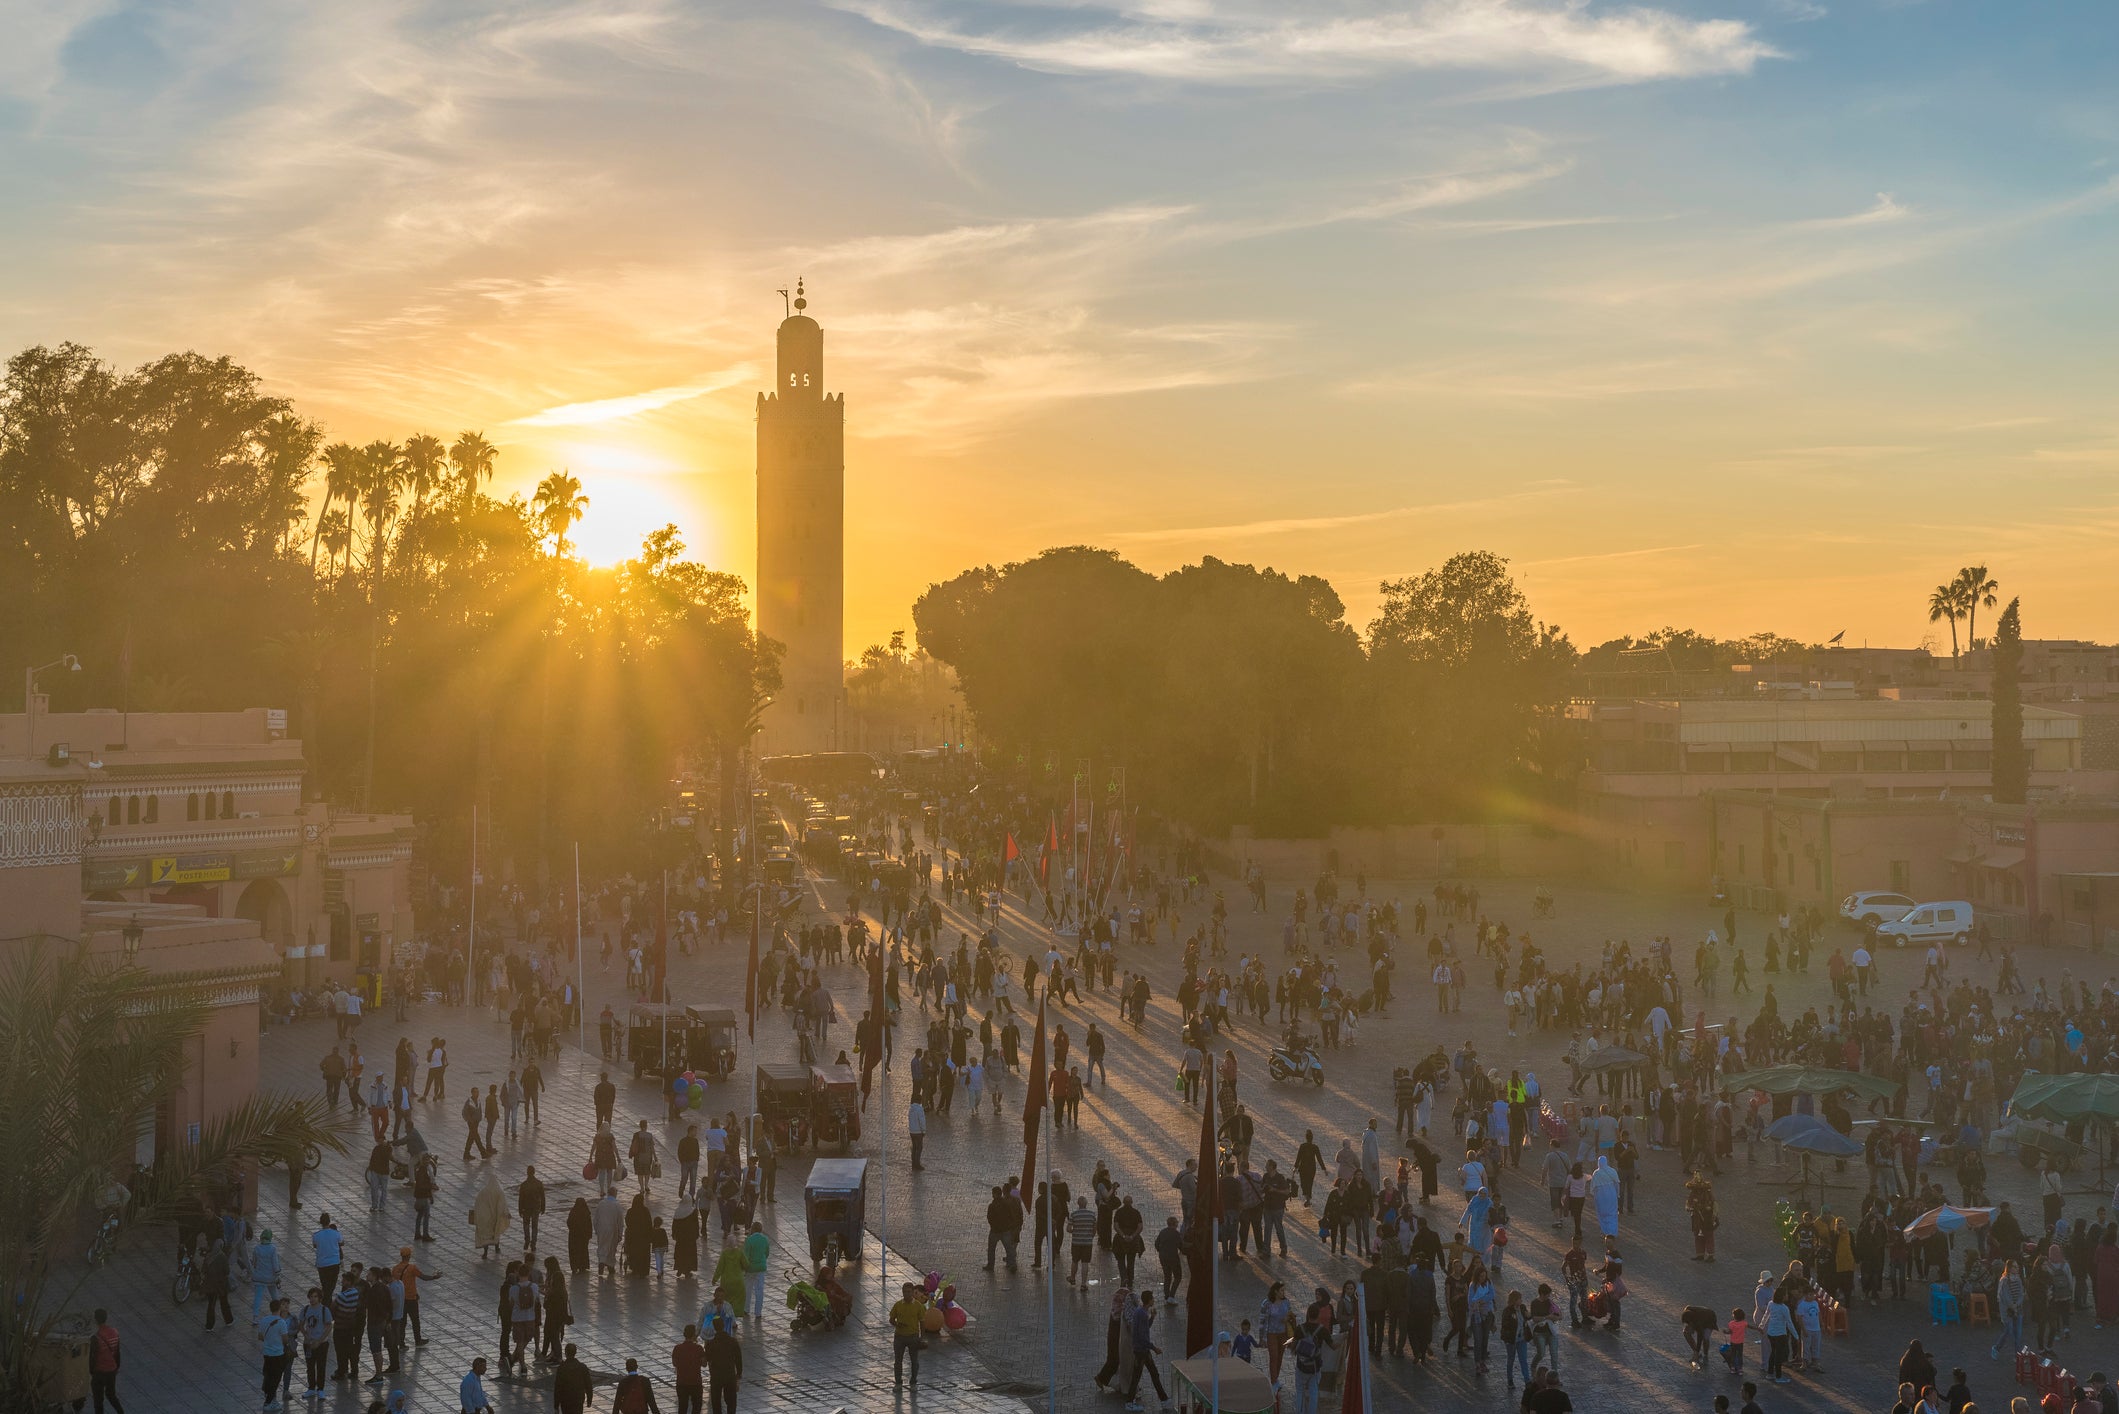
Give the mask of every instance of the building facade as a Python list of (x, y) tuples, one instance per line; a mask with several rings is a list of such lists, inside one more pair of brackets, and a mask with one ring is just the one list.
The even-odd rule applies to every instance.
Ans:
[[(58, 753), (77, 771), (81, 836), (75, 858), (74, 900), (101, 904), (191, 908), (203, 919), (252, 922), (290, 983), (312, 990), (330, 980), (349, 985), (389, 969), (396, 946), (413, 938), (411, 867), (414, 828), (409, 816), (349, 814), (305, 797), (306, 767), (300, 741), (287, 737), (285, 713), (261, 708), (235, 712), (122, 713), (108, 710), (36, 715), (35, 744), (45, 762)], [(20, 759), (29, 747), (29, 726), (22, 714), (0, 715), (0, 759)]]
[(782, 688), (765, 714), (761, 746), (770, 755), (841, 749), (844, 711), (844, 398), (824, 391), (823, 336), (799, 284), (790, 314), (777, 329), (777, 386), (757, 400), (757, 631), (783, 645)]
[[(1792, 700), (1644, 699), (1577, 704), (1572, 715), (1587, 735), (1588, 769), (1581, 780), (1581, 826), (1589, 869), (1640, 888), (1707, 889), (1718, 875), (1734, 889), (1758, 858), (1755, 848), (1718, 837), (1710, 798), (1732, 792), (1780, 801), (1829, 801), (1845, 809), (1861, 803), (1981, 802), (1991, 783), (1991, 707), (1987, 702), (1819, 696)], [(2085, 721), (2079, 713), (2027, 705), (2023, 720), (2034, 798), (2049, 801), (2119, 799), (2119, 771), (2090, 768), (2084, 761)], [(1925, 857), (1925, 845), (1908, 836), (1898, 858)], [(1846, 885), (1839, 890), (1892, 887), (1886, 870), (1880, 881)], [(1786, 889), (1793, 881), (1752, 876), (1750, 884)], [(1818, 898), (1833, 896), (1834, 884), (1818, 879), (1809, 886)], [(1784, 875), (1793, 861), (1783, 853), (1775, 866)], [(1891, 819), (1906, 820), (1919, 812), (1885, 812)]]

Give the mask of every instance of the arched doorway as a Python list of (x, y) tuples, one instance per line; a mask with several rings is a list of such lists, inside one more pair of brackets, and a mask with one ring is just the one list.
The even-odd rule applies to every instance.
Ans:
[(284, 888), (277, 879), (260, 878), (251, 881), (245, 886), (235, 905), (235, 917), (256, 921), (260, 926), (265, 941), (284, 957), (286, 947), (292, 944), (292, 908)]

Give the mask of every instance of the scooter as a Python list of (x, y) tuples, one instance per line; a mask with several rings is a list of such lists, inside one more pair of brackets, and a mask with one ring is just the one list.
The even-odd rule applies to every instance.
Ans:
[(1273, 1047), (1268, 1059), (1268, 1073), (1273, 1080), (1305, 1080), (1317, 1087), (1324, 1085), (1324, 1070), (1321, 1060), (1307, 1042), (1298, 1041)]

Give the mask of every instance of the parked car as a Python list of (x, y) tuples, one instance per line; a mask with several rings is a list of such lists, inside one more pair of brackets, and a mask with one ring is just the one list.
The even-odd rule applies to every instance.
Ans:
[(1943, 942), (1962, 945), (1968, 941), (1974, 925), (1972, 905), (1963, 901), (1920, 903), (1895, 920), (1881, 923), (1875, 929), (1876, 938), (1897, 947)]
[(1900, 893), (1883, 891), (1861, 891), (1849, 895), (1840, 905), (1839, 912), (1842, 918), (1872, 930), (1880, 923), (1896, 920), (1915, 907), (1917, 900)]

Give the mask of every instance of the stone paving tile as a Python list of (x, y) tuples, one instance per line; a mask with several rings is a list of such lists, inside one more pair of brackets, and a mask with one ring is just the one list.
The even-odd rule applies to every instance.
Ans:
[[(1021, 1168), (1020, 1077), (1009, 1087), (1010, 1114), (932, 1116), (923, 1173), (911, 1173), (902, 1139), (905, 1050), (870, 1110), (859, 1151), (879, 1160), (870, 1195), (871, 1229), (889, 1222), (891, 1284), (914, 1266), (947, 1270), (975, 1319), (967, 1333), (928, 1352), (916, 1396), (892, 1388), (880, 1274), (861, 1273), (854, 1323), (838, 1334), (792, 1337), (779, 1318), (748, 1334), (743, 1408), (860, 1411), (925, 1407), (998, 1414), (1046, 1406), (1048, 1289), (1041, 1272), (983, 1273), (983, 1209), (991, 1184)], [(1736, 1381), (1690, 1369), (1676, 1322), (1683, 1304), (1746, 1305), (1755, 1273), (1785, 1264), (1769, 1229), (1773, 1190), (1741, 1157), (1722, 1180), (1721, 1262), (1693, 1264), (1674, 1155), (1645, 1153), (1639, 1211), (1620, 1225), (1633, 1290), (1624, 1332), (1563, 1337), (1559, 1363), (1579, 1408), (1683, 1400), (1701, 1407)], [(1198, 1118), (1174, 1091), (1178, 952), (1167, 945), (1121, 949), (1120, 967), (1147, 972), (1157, 993), (1141, 1035), (1119, 1022), (1102, 994), (1053, 1011), (1078, 1044), (1091, 1016), (1106, 1029), (1112, 1083), (1084, 1099), (1082, 1128), (1059, 1131), (1048, 1159), (1082, 1192), (1098, 1159), (1106, 1161), (1155, 1226), (1176, 1204), (1168, 1179), (1196, 1145)], [(1239, 1026), (1231, 1036), (1258, 1131), (1253, 1153), (1288, 1162), (1307, 1127), (1330, 1154), (1372, 1114), (1388, 1119), (1391, 1066), (1471, 1036), (1491, 1064), (1524, 1064), (1555, 1080), (1561, 1039), (1546, 1033), (1507, 1038), (1493, 989), (1476, 983), (1446, 1022), (1424, 1007), (1426, 988), (1404, 982), (1391, 1016), (1365, 1024), (1358, 1046), (1328, 1054), (1325, 1089), (1276, 1087), (1262, 1077), (1275, 1027)], [(199, 1302), (177, 1311), (167, 1297), (167, 1243), (149, 1236), (91, 1282), (81, 1304), (110, 1304), (128, 1335), (127, 1387), (154, 1390), (177, 1408), (255, 1408), (256, 1364), (249, 1332), (202, 1334)], [(429, 1256), (447, 1275), (422, 1291), (432, 1343), (408, 1358), (418, 1409), (453, 1409), (455, 1380), (496, 1335), (492, 1306), (501, 1265), (475, 1261), (465, 1216), (484, 1166), (459, 1164), (455, 1099), (422, 1111), (422, 1125), (445, 1158)], [(1986, 1406), (2008, 1397), (2006, 1368), (1983, 1360), (1989, 1331), (1931, 1328), (1912, 1302), (1854, 1311), (1854, 1336), (1827, 1342), (1830, 1374), (1767, 1390), (1767, 1410), (1869, 1406), (1888, 1391), (1898, 1353), (1910, 1337), (1927, 1338), (1942, 1367), (1964, 1362)], [(662, 1380), (669, 1348), (703, 1296), (698, 1281), (573, 1278), (577, 1340), (593, 1369), (615, 1373), (629, 1354)], [(544, 1126), (500, 1145), (496, 1168), (510, 1186), (531, 1161), (554, 1183), (555, 1210), (572, 1201), (589, 1132), (596, 1061), (568, 1050), (551, 1065)], [(1702, 905), (1563, 888), (1560, 917), (1535, 929), (1547, 953), (1563, 966), (1610, 936), (1697, 936), (1719, 919)], [(350, 1155), (310, 1178), (288, 1266), (303, 1270), (314, 1216), (328, 1205), (346, 1232), (350, 1259), (388, 1258), (411, 1229), (409, 1192), (394, 1187), (388, 1213), (370, 1218), (360, 1177), (365, 1125)], [(1101, 1359), (1113, 1260), (1100, 1253), (1091, 1290), (1053, 1292), (1060, 1411), (1115, 1408), (1087, 1379)], [(1223, 1264), (1220, 1324), (1232, 1328), (1277, 1276), (1299, 1293), (1356, 1275), (1359, 1261), (1330, 1256), (1290, 1210), (1290, 1257)], [(506, 1028), (488, 1014), (430, 1005), (414, 1009), (406, 1033), (450, 1037), (452, 1096), (502, 1078), (508, 1062)], [(1381, 1361), (1377, 1410), (1439, 1400), (1453, 1407), (1507, 1407), (1499, 1356), (1486, 1378), (1449, 1356), (1422, 1369)], [(1559, 1254), (1534, 1177), (1508, 1173), (1500, 1189), (1518, 1216), (1502, 1287), (1556, 1279)], [(733, 946), (671, 963), (679, 1000), (741, 1006), (742, 950)], [(330, 1029), (312, 1023), (274, 1031), (264, 1045), (269, 1080), (291, 1086), (311, 1084)], [(783, 1162), (780, 1202), (766, 1213), (781, 1253), (801, 1245), (800, 1159)], [(1224, 884), (1233, 901), (1230, 949), (1278, 951), (1276, 921), (1243, 909), (1239, 890)], [(621, 1128), (661, 1112), (654, 1087), (617, 1072)], [(547, 1384), (492, 1381), (498, 1410), (550, 1408)], [(1527, 918), (1530, 886), (1486, 885), (1483, 905), (1492, 917)], [(1784, 1013), (1827, 997), (1822, 966), (1808, 977), (1778, 977)], [(760, 1017), (758, 1056), (791, 1060), (795, 1045), (778, 1011)], [(363, 1051), (385, 1064), (398, 1031), (386, 1009), (363, 1026)], [(1992, 1188), (2026, 1207), (2031, 1187), (2014, 1163), (1995, 1163)], [(1001, 933), (1016, 958), (1044, 933), (1011, 907)], [(266, 1179), (259, 1221), (287, 1233), (283, 1179)], [(861, 973), (845, 966), (830, 979), (844, 1016), (860, 1009)], [(1410, 904), (1426, 884), (1375, 881), (1371, 893)], [(621, 980), (590, 970), (590, 1015)], [(1903, 987), (1919, 964), (1895, 955), (1883, 961), (1889, 982)], [(713, 1109), (744, 1108), (746, 1086), (716, 1086)], [(2026, 976), (2057, 975), (2062, 959), (2024, 955)], [(360, 1410), (365, 1402), (341, 1387), (321, 1407)], [(2082, 1352), (2078, 1360), (2119, 1365), (2119, 1351)], [(674, 1197), (674, 1176), (657, 1185), (658, 1212)], [(1182, 1307), (1165, 1312), (1159, 1329), (1181, 1331)], [(1745, 919), (1747, 938), (1761, 936), (1764, 920)], [(756, 1063), (746, 1040), (737, 1075)], [(1832, 1195), (1852, 1208), (1858, 1189)], [(893, 1126), (882, 1163), (884, 1116)], [(767, 1284), (774, 1311), (782, 1282)]]

